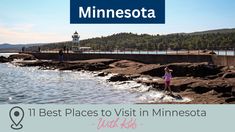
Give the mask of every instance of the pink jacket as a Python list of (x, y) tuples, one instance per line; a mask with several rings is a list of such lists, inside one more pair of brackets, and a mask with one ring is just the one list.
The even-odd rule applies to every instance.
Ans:
[(171, 81), (172, 76), (171, 73), (165, 73), (165, 75), (163, 77), (165, 81)]

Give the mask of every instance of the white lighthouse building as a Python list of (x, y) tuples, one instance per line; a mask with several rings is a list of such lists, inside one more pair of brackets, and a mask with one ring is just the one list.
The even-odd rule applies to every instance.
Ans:
[(72, 51), (76, 53), (82, 53), (90, 50), (92, 48), (90, 47), (80, 47), (79, 42), (80, 37), (78, 33), (77, 32), (76, 30), (75, 32), (72, 36), (72, 41), (74, 44), (72, 47)]
[(72, 41), (75, 43), (79, 43), (80, 36), (79, 35), (76, 30), (75, 32), (72, 36), (73, 41), (72, 39)]

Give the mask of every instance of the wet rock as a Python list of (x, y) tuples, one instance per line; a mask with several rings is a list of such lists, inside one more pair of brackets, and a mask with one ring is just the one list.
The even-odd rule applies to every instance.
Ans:
[(225, 82), (227, 81), (221, 80), (203, 80), (205, 81), (200, 81), (192, 84), (188, 86), (190, 87), (188, 88), (190, 88), (195, 92), (200, 94), (208, 92), (212, 90), (213, 90), (219, 93), (225, 93), (229, 92), (230, 93), (232, 92), (232, 88), (233, 86), (229, 83)]
[(140, 77), (142, 75), (138, 74), (132, 74), (134, 75), (130, 75), (128, 76), (132, 79), (136, 79)]
[(198, 83), (194, 83), (190, 85), (190, 88), (195, 92), (200, 94), (208, 92), (214, 89), (211, 88), (209, 87), (208, 86), (206, 83), (196, 82)]
[(13, 61), (12, 60), (3, 56), (0, 56), (0, 63), (5, 63)]
[(227, 103), (231, 104), (235, 104), (235, 98), (229, 98), (225, 100)]
[(225, 73), (222, 77), (223, 78), (235, 78), (235, 72), (227, 72), (229, 73)]
[(232, 92), (232, 96), (234, 96), (235, 98), (235, 92)]
[(115, 75), (109, 78), (108, 81), (112, 82), (123, 81), (127, 81), (131, 79), (131, 78), (121, 74), (117, 74), (119, 75)]
[(98, 74), (95, 76), (103, 77), (108, 75), (108, 73), (104, 72), (102, 72)]
[(235, 98), (235, 87), (233, 87), (232, 90), (232, 96), (234, 96)]
[(219, 77), (218, 73), (217, 75), (214, 75), (206, 76), (205, 79), (210, 79), (208, 80), (212, 79), (215, 79)]
[(178, 100), (183, 100), (183, 97), (180, 95), (175, 95), (174, 94), (170, 95), (170, 96)]
[(30, 60), (35, 60), (36, 59), (33, 55), (29, 54), (21, 53), (19, 54), (14, 54), (9, 56), (9, 58), (13, 60), (16, 59)]
[(226, 93), (222, 93), (219, 97), (232, 97), (232, 93), (230, 92), (224, 92)]
[[(218, 77), (222, 77), (224, 74), (224, 72), (219, 73), (217, 75)], [(223, 72), (223, 69), (222, 70)]]

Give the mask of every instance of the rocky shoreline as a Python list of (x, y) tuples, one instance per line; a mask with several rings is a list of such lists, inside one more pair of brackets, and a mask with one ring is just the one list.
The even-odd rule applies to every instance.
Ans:
[[(174, 77), (172, 81), (171, 87), (174, 92), (174, 96), (177, 98), (183, 97), (187, 97), (192, 100), (189, 102), (182, 102), (180, 103), (195, 104), (235, 104), (235, 69), (222, 66), (213, 65), (206, 63), (173, 63), (165, 65), (153, 64), (145, 64), (137, 62), (126, 60), (104, 59), (99, 59), (79, 61), (68, 61), (64, 62), (36, 60), (32, 55), (22, 54), (18, 54), (16, 55), (12, 55), (7, 58), (5, 57), (0, 57), (0, 62), (2, 63), (11, 62), (18, 66), (28, 67), (33, 66), (37, 66), (43, 70), (52, 70), (56, 69), (61, 70), (72, 70), (79, 71), (83, 70), (88, 71), (93, 71), (100, 72), (95, 76), (106, 76), (109, 74), (115, 74), (107, 80), (112, 82), (121, 81), (127, 81), (132, 80), (137, 82), (152, 87), (148, 90), (156, 90), (161, 91), (164, 87), (164, 82), (162, 78), (164, 74), (164, 68), (167, 66), (173, 70), (173, 75)], [(26, 61), (20, 61), (14, 62), (13, 59), (21, 59)], [(177, 103), (175, 102), (164, 102), (167, 103)]]

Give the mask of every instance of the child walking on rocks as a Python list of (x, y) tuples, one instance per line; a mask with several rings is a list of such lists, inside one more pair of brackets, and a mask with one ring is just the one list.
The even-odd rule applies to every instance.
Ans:
[(164, 91), (165, 93), (167, 89), (168, 89), (170, 93), (168, 94), (172, 95), (172, 91), (170, 85), (172, 77), (172, 74), (171, 74), (173, 71), (167, 67), (163, 70), (165, 71), (165, 75), (163, 77), (165, 81), (165, 87)]

